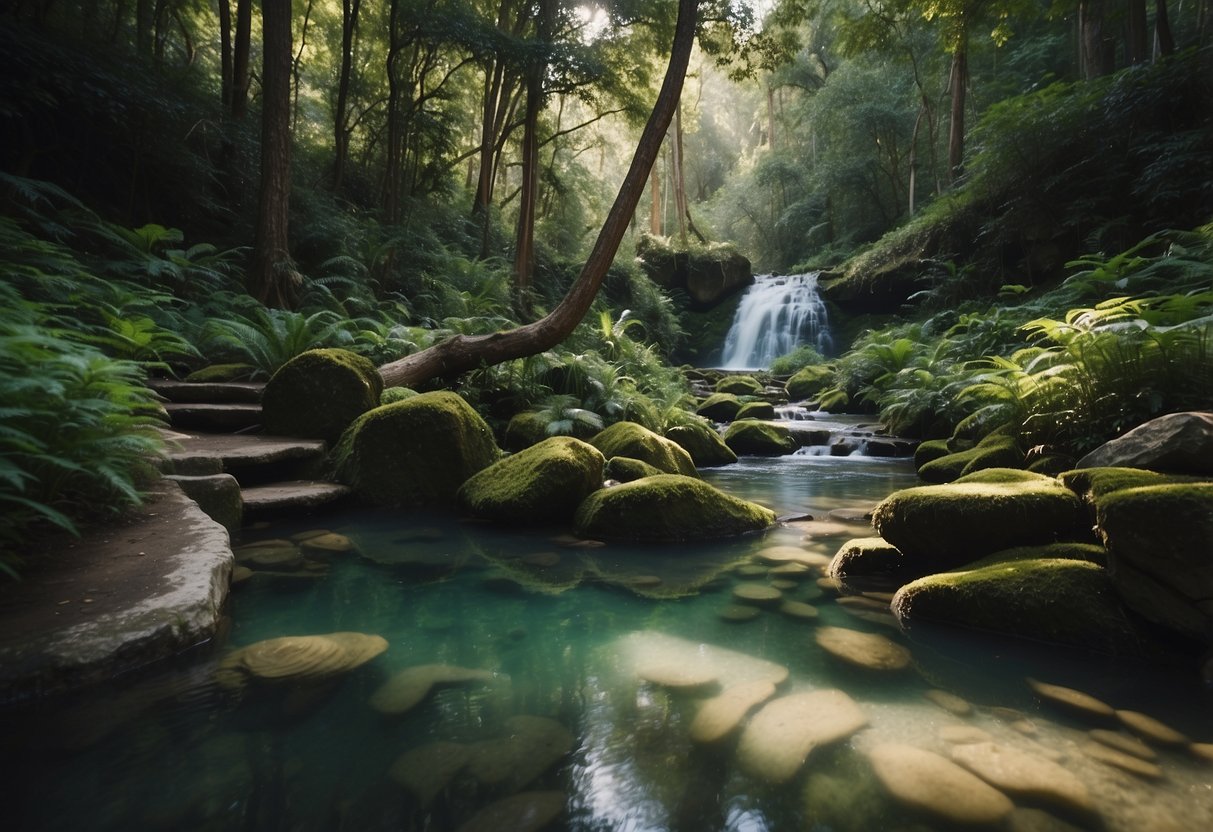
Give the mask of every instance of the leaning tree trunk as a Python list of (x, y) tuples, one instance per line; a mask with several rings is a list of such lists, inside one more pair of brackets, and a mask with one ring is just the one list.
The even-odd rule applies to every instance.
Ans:
[(427, 349), (380, 367), (385, 386), (413, 386), (435, 377), (453, 375), (479, 367), (536, 354), (551, 348), (568, 337), (585, 315), (597, 293), (629, 224), (678, 103), (694, 39), (697, 0), (679, 0), (679, 11), (669, 63), (657, 101), (639, 140), (632, 162), (593, 248), (577, 280), (553, 311), (538, 321), (508, 331), (482, 336), (455, 336)]
[(958, 42), (952, 57), (950, 76), (951, 100), (948, 151), (949, 178), (953, 182), (960, 177), (963, 167), (965, 132), (965, 110), (968, 79), (967, 56), (967, 31)]

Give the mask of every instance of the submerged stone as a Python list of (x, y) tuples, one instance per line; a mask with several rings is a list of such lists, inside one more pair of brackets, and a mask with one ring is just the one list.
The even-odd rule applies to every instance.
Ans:
[(734, 600), (742, 603), (765, 607), (771, 607), (778, 606), (782, 600), (783, 596), (781, 591), (768, 585), (753, 583), (742, 583), (734, 587), (732, 593)]
[(867, 718), (855, 702), (841, 690), (825, 689), (789, 695), (769, 702), (751, 719), (744, 729), (737, 750), (740, 765), (746, 773), (757, 779), (776, 784), (787, 782), (801, 769), (814, 748), (844, 740), (867, 725)]
[(1186, 736), (1157, 719), (1146, 714), (1129, 710), (1116, 710), (1115, 715), (1122, 725), (1142, 739), (1155, 744), (1167, 746), (1175, 746), (1188, 745), (1190, 741)]
[(719, 611), (718, 616), (724, 621), (732, 623), (742, 623), (752, 621), (761, 616), (762, 612), (760, 608), (749, 604), (730, 604)]
[(398, 757), (389, 770), (389, 777), (412, 793), (422, 807), (427, 807), (468, 763), (472, 752), (471, 747), (460, 743), (438, 741), (410, 750)]
[(1162, 769), (1156, 764), (1133, 755), (1119, 751), (1099, 742), (1090, 741), (1079, 746), (1082, 753), (1091, 758), (1105, 764), (1147, 780), (1157, 780), (1162, 778), (1163, 774)]
[(1046, 683), (1030, 678), (1027, 681), (1029, 686), (1041, 699), (1078, 715), (1098, 721), (1111, 721), (1115, 712), (1110, 706), (1098, 699), (1081, 691), (1058, 685)]
[(774, 522), (774, 513), (758, 505), (733, 497), (698, 479), (675, 475), (663, 475), (651, 477), (596, 492), (583, 501), (575, 516), (576, 531), (579, 535), (609, 539), (656, 541), (696, 540), (731, 536), (766, 528)]
[(529, 715), (514, 715), (505, 721), (505, 729), (501, 737), (473, 745), (467, 771), (483, 784), (517, 790), (525, 787), (574, 749), (574, 737), (563, 725), (549, 718)]
[(479, 811), (465, 823), (458, 828), (457, 832), (537, 832), (545, 828), (564, 813), (566, 800), (564, 793), (559, 791), (542, 791), (516, 794), (493, 803)]
[(323, 681), (346, 673), (370, 661), (388, 648), (388, 642), (380, 636), (353, 632), (338, 632), (322, 635), (281, 637), (258, 642), (231, 653), (220, 662), (216, 675), (222, 684), (237, 686), (250, 678), (266, 682), (289, 683)]
[(407, 712), (425, 700), (436, 686), (440, 686), (491, 681), (495, 675), (489, 671), (438, 664), (427, 664), (408, 668), (397, 673), (381, 685), (372, 695), (370, 701), (371, 707), (382, 714), (397, 715)]
[(1113, 749), (1139, 758), (1148, 761), (1154, 761), (1157, 757), (1156, 753), (1148, 746), (1136, 737), (1105, 729), (1093, 729), (1087, 733), (1093, 740)]
[(1067, 815), (1087, 818), (1097, 816), (1096, 806), (1086, 786), (1069, 771), (1057, 763), (1015, 748), (991, 742), (958, 745), (951, 750), (951, 758), (999, 790), (1017, 799), (1030, 803), (1047, 805), (1061, 810)]
[(937, 754), (907, 745), (883, 744), (872, 749), (868, 755), (877, 779), (891, 797), (899, 803), (949, 822), (960, 824), (995, 824), (1005, 819), (1015, 807), (1009, 798), (960, 766)]
[(878, 634), (862, 632), (845, 628), (831, 627), (820, 627), (815, 633), (815, 640), (818, 646), (835, 658), (853, 666), (872, 671), (900, 671), (910, 666), (912, 656), (909, 650)]
[(774, 695), (775, 685), (765, 679), (730, 687), (701, 705), (689, 729), (690, 738), (696, 743), (710, 743), (718, 741), (735, 731), (751, 710)]
[(973, 707), (968, 701), (950, 692), (938, 689), (931, 689), (924, 692), (923, 697), (942, 709), (957, 716), (967, 717), (973, 713)]

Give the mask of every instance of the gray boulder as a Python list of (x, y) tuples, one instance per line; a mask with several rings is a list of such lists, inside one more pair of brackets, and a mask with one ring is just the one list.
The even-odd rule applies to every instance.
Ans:
[(1181, 412), (1158, 417), (1097, 448), (1078, 461), (1076, 468), (1108, 467), (1113, 466), (1143, 468), (1158, 471), (1197, 474), (1213, 474), (1213, 412)]

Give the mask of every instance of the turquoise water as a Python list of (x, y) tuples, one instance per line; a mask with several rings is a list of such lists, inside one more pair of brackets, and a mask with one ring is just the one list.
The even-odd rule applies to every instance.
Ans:
[[(72, 702), (47, 704), (5, 717), (8, 795), (0, 819), (6, 829), (138, 830), (521, 829), (518, 820), (485, 820), (476, 813), (517, 791), (555, 792), (564, 814), (547, 828), (575, 830), (898, 830), (948, 828), (887, 798), (873, 779), (865, 755), (876, 743), (904, 743), (948, 754), (939, 731), (955, 724), (979, 728), (1000, 742), (1059, 760), (1085, 783), (1109, 830), (1213, 828), (1213, 770), (1179, 749), (1159, 751), (1162, 780), (1147, 781), (1097, 762), (1082, 753), (1087, 724), (1037, 703), (1023, 680), (1028, 675), (1084, 689), (1117, 706), (1151, 713), (1200, 741), (1213, 741), (1210, 701), (1183, 667), (1125, 665), (971, 638), (912, 645), (914, 668), (890, 675), (861, 672), (835, 661), (816, 645), (813, 632), (832, 625), (903, 639), (880, 615), (858, 618), (820, 589), (812, 572), (785, 586), (785, 597), (814, 605), (820, 616), (809, 622), (768, 610), (741, 624), (722, 619), (738, 582), (767, 582), (753, 555), (776, 545), (831, 555), (844, 539), (871, 533), (840, 509), (864, 509), (915, 479), (907, 462), (857, 457), (792, 456), (704, 472), (715, 485), (799, 518), (766, 534), (724, 542), (667, 547), (575, 547), (556, 530), (511, 532), (448, 518), (361, 511), (323, 518), (324, 527), (350, 537), (358, 552), (313, 558), (315, 570), (255, 577), (234, 587), (225, 647), (201, 651), (148, 678), (124, 680)], [(707, 650), (729, 658), (731, 672), (742, 673), (756, 658), (788, 668), (781, 693), (826, 688), (844, 689), (863, 711), (868, 725), (849, 739), (814, 751), (803, 771), (781, 786), (759, 782), (738, 765), (735, 740), (697, 746), (688, 733), (704, 692), (681, 693), (637, 679), (638, 663), (652, 659), (663, 671), (693, 665)], [(376, 634), (387, 640), (387, 651), (332, 683), (310, 687), (252, 684), (237, 692), (215, 683), (214, 668), (226, 650), (273, 638), (340, 631)], [(484, 754), (518, 740), (518, 716), (540, 717), (568, 734), (567, 748), (536, 745), (505, 761), (504, 781), (479, 778), (466, 766), (435, 787), (428, 802), (400, 783), (400, 756), (441, 740)], [(384, 716), (369, 704), (377, 688), (401, 670), (430, 663), (489, 672), (475, 681), (442, 687), (404, 714)], [(970, 717), (953, 716), (922, 697), (932, 686), (948, 690), (979, 706)], [(317, 527), (315, 520), (258, 529), (245, 538), (281, 538)], [(402, 779), (437, 777), (439, 766), (431, 760)], [(1045, 822), (1030, 809), (1017, 812), (1016, 823)]]

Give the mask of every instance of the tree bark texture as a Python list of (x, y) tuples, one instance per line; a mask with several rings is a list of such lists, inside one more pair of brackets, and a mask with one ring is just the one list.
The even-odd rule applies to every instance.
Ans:
[(248, 277), (250, 294), (269, 307), (291, 308), (297, 303), (300, 278), (289, 257), (288, 226), (290, 190), (291, 110), (291, 0), (262, 0), (263, 32), (262, 90), (261, 170), (257, 231), (252, 265)]
[(232, 85), (230, 100), (232, 117), (239, 120), (243, 118), (247, 111), (247, 102), (250, 80), (249, 64), (251, 50), (252, 0), (237, 0), (235, 39), (233, 51)]
[(563, 341), (578, 325), (591, 305), (613, 260), (643, 191), (645, 183), (677, 107), (694, 39), (697, 0), (679, 0), (677, 22), (668, 66), (657, 100), (639, 140), (632, 162), (590, 254), (578, 278), (560, 303), (543, 319), (514, 329), (485, 336), (455, 336), (427, 349), (380, 367), (385, 386), (411, 386), (435, 377), (455, 375), (476, 368), (539, 353)]
[(950, 76), (951, 101), (948, 152), (949, 177), (954, 181), (962, 174), (965, 136), (965, 110), (968, 79), (967, 56), (967, 33), (957, 42), (952, 58)]
[[(332, 186), (333, 192), (340, 192), (343, 183), (345, 166), (348, 155), (350, 132), (347, 123), (348, 98), (352, 72), (353, 44), (358, 24), (361, 0), (342, 0), (342, 48), (338, 87), (334, 118), (334, 165)], [(222, 4), (228, 0), (220, 0)]]
[(1128, 0), (1126, 14), (1126, 26), (1125, 57), (1128, 64), (1134, 65), (1148, 61), (1150, 56), (1149, 41), (1149, 34), (1147, 20), (1146, 0)]
[(1156, 9), (1155, 22), (1155, 49), (1158, 57), (1165, 57), (1175, 53), (1175, 46), (1169, 20), (1166, 0), (1156, 0), (1155, 5)]
[(232, 29), (231, 8), (229, 0), (217, 0), (220, 29), (221, 83), (221, 102), (225, 110), (230, 108), (233, 71), (232, 60)]

